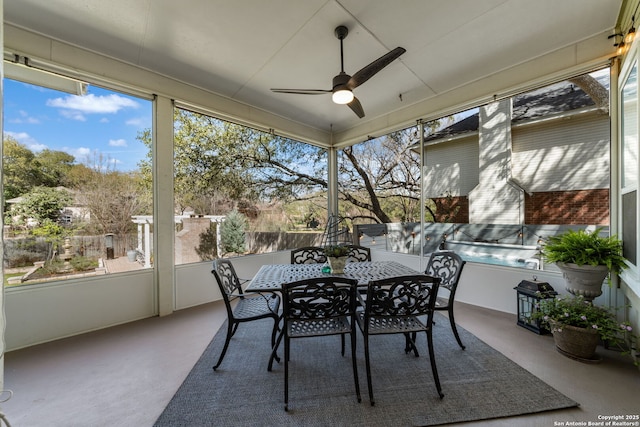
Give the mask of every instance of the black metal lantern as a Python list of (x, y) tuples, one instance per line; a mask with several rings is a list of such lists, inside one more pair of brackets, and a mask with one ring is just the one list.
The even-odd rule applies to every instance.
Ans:
[(522, 280), (519, 285), (514, 288), (517, 292), (517, 324), (538, 334), (547, 334), (551, 332), (543, 326), (540, 319), (532, 319), (532, 315), (536, 312), (539, 300), (553, 298), (558, 294), (547, 282), (538, 282), (535, 275), (532, 280)]

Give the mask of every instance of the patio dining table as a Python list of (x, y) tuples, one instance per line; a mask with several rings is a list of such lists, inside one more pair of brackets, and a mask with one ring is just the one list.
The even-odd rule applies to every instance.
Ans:
[(422, 273), (395, 261), (369, 261), (367, 262), (350, 262), (346, 264), (343, 274), (322, 273), (323, 268), (327, 264), (277, 264), (263, 265), (251, 281), (246, 290), (247, 292), (280, 291), (285, 283), (313, 278), (334, 276), (358, 280), (359, 286), (366, 286), (370, 281), (406, 275), (414, 275)]

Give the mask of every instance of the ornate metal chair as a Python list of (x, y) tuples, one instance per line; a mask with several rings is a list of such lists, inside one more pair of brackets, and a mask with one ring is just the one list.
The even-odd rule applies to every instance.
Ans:
[[(445, 396), (442, 392), (436, 365), (432, 337), (432, 324), (435, 305), (440, 279), (425, 275), (411, 275), (379, 280), (370, 282), (367, 290), (366, 301), (360, 296), (361, 303), (366, 309), (357, 312), (357, 322), (364, 336), (364, 348), (369, 396), (371, 405), (375, 404), (372, 385), (369, 350), (369, 339), (370, 335), (393, 334), (403, 333), (407, 340), (406, 352), (413, 350), (415, 357), (419, 356), (415, 342), (416, 333), (422, 331), (426, 333), (432, 373), (437, 390), (441, 399)], [(419, 318), (426, 315), (426, 323)]]
[(327, 260), (322, 247), (309, 246), (311, 247), (304, 247), (291, 250), (291, 264), (306, 264), (325, 263)]
[[(311, 279), (288, 283), (283, 286), (283, 312), (284, 326), (273, 349), (272, 358), (284, 336), (284, 391), (285, 411), (288, 411), (288, 397), (290, 346), (290, 339), (333, 335), (340, 335), (342, 339), (342, 355), (344, 355), (344, 336), (350, 333), (352, 366), (355, 387), (358, 402), (361, 402), (356, 359), (356, 328), (355, 313), (357, 280), (332, 277)], [(269, 368), (271, 371), (271, 360)]]
[[(244, 293), (242, 287), (243, 282), (238, 278), (231, 261), (223, 259), (213, 260), (213, 268), (212, 272), (221, 291), (228, 315), (227, 324), (227, 333), (224, 347), (216, 364), (213, 368), (214, 371), (220, 366), (228, 348), (230, 340), (235, 333), (240, 323), (267, 318), (273, 318), (274, 322), (271, 339), (271, 349), (274, 346), (280, 318), (278, 314), (280, 303), (280, 296), (274, 293)], [(277, 356), (273, 356), (278, 360)]]
[(350, 244), (346, 245), (349, 249), (347, 262), (358, 262), (371, 261), (371, 253), (370, 248), (362, 246)]
[[(454, 335), (460, 347), (464, 350), (465, 348), (460, 339), (455, 322), (454, 313), (454, 301), (457, 288), (462, 271), (466, 262), (458, 255), (452, 251), (439, 251), (431, 254), (428, 264), (424, 273), (441, 279), (440, 286), (441, 294), (437, 297), (435, 311), (447, 311), (450, 324)], [(448, 295), (443, 296), (442, 289), (445, 289)]]

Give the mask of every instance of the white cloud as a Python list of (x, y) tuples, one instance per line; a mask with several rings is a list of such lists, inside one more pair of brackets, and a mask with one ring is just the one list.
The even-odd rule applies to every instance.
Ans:
[(71, 95), (64, 98), (47, 99), (47, 106), (72, 110), (79, 111), (83, 113), (90, 114), (96, 113), (103, 114), (116, 113), (124, 108), (138, 108), (138, 103), (130, 99), (114, 94), (103, 96), (96, 96), (93, 94), (82, 96)]
[(63, 117), (73, 120), (77, 121), (81, 121), (83, 122), (87, 120), (84, 114), (80, 113), (82, 112), (67, 110), (61, 110), (60, 113)]
[(48, 148), (47, 145), (39, 143), (35, 142), (37, 143), (29, 144), (28, 147), (31, 151), (38, 152), (39, 152)]
[(89, 159), (92, 153), (92, 149), (85, 147), (71, 148), (73, 147), (62, 147), (61, 150), (73, 156), (77, 162), (83, 162), (87, 159)]
[(101, 118), (99, 122), (102, 123), (109, 123), (109, 119), (105, 117), (104, 117), (102, 118)]
[(127, 125), (135, 126), (142, 127), (144, 122), (142, 118), (133, 118), (128, 120), (124, 123)]
[(28, 118), (23, 118), (9, 119), (8, 121), (9, 123), (18, 124), (40, 124), (39, 120), (33, 117), (26, 117)]
[(9, 119), (8, 121), (11, 123), (20, 124), (39, 124), (40, 122), (41, 121), (34, 117), (30, 116), (26, 111), (22, 110), (19, 111), (20, 118)]
[(26, 132), (16, 132), (6, 131), (4, 134), (10, 136), (20, 143), (24, 145), (32, 151), (37, 152), (41, 151), (49, 147), (45, 145), (40, 143)]
[(125, 139), (116, 139), (118, 140), (111, 139), (113, 140), (109, 140), (108, 145), (114, 147), (127, 147), (128, 145)]

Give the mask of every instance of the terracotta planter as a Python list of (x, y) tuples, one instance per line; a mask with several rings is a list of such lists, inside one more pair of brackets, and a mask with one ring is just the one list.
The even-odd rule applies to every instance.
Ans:
[(342, 256), (344, 257), (327, 257), (328, 262), (330, 267), (331, 267), (331, 273), (336, 274), (340, 274), (344, 273), (345, 263), (346, 265), (347, 256)]
[(602, 294), (602, 285), (608, 273), (607, 267), (603, 265), (598, 266), (582, 265), (583, 266), (569, 263), (555, 263), (562, 272), (565, 280), (565, 289), (570, 293), (574, 295), (582, 295), (586, 301), (590, 301)]
[(597, 330), (589, 328), (583, 328), (566, 325), (553, 325), (552, 332), (555, 344), (558, 351), (562, 354), (573, 359), (585, 362), (597, 362), (601, 359), (595, 355), (595, 351), (599, 342), (599, 335)]

